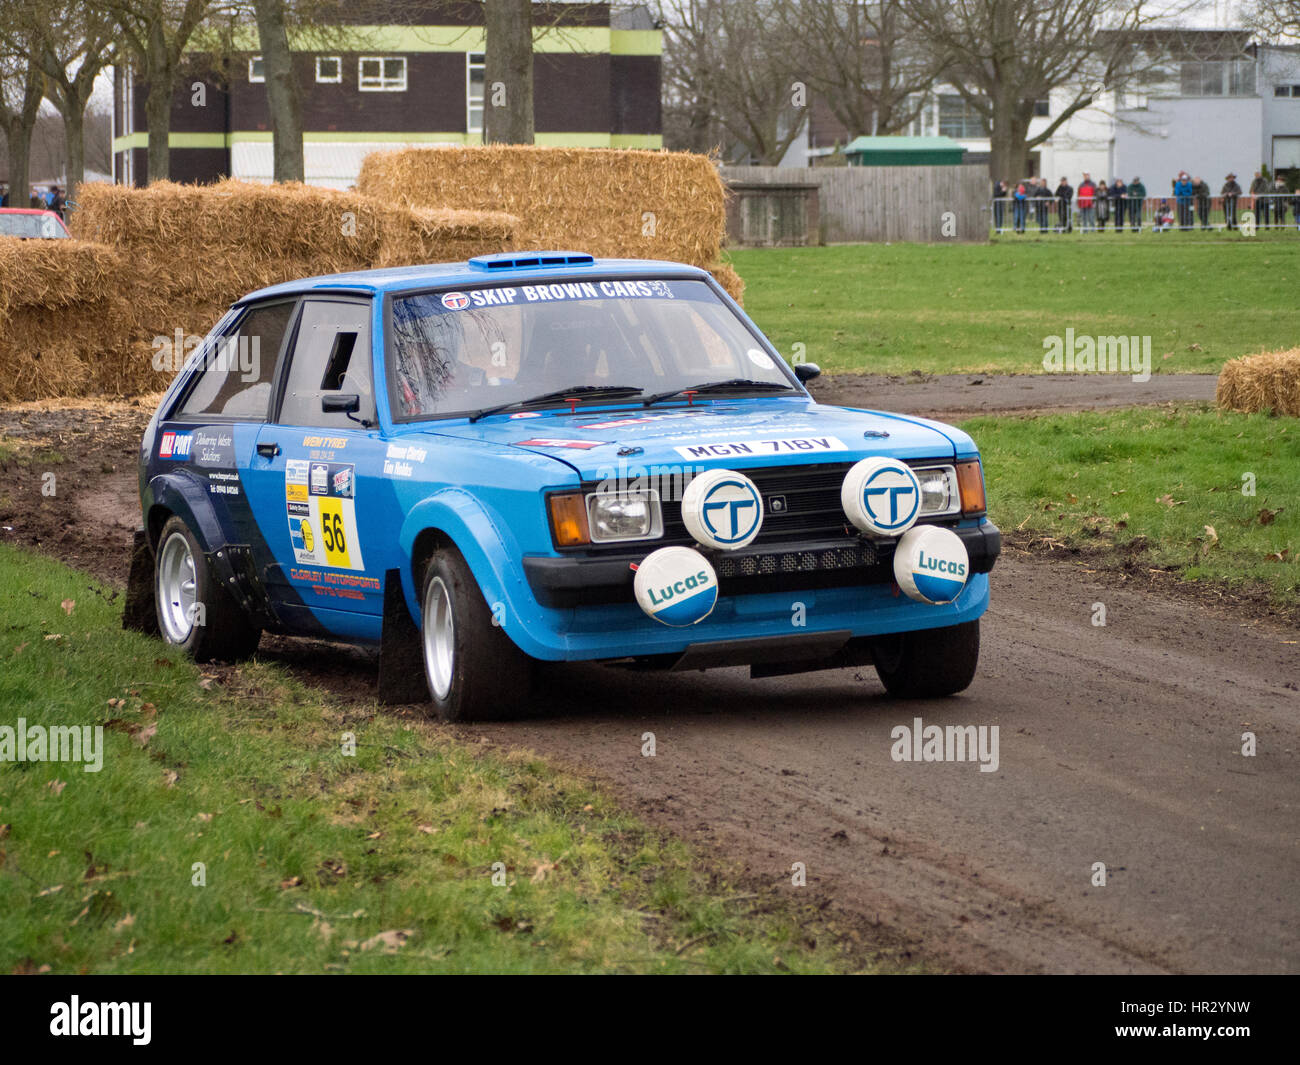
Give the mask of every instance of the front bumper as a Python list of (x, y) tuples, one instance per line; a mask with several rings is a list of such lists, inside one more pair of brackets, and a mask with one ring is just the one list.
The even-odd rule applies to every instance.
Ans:
[[(728, 552), (705, 552), (719, 572), (720, 597), (892, 584), (894, 541), (872, 542), (854, 536), (832, 540), (766, 544)], [(578, 557), (529, 556), (522, 559), (525, 576), (537, 602), (545, 607), (564, 608), (633, 602), (634, 565), (660, 544), (646, 544), (633, 551)], [(1001, 550), (1001, 532), (993, 523), (984, 518), (975, 523), (951, 526), (966, 546), (972, 575), (990, 573)]]

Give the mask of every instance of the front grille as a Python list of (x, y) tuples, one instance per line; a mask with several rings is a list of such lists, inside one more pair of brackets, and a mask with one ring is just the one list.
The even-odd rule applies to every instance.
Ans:
[(821, 547), (816, 549), (740, 555), (719, 555), (714, 561), (719, 578), (770, 576), (830, 571), (872, 566), (877, 563), (877, 553), (871, 544), (864, 542), (845, 546)]

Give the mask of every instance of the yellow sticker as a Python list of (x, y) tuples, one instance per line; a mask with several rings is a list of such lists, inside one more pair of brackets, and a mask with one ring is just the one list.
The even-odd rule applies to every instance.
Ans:
[(343, 512), (342, 501), (334, 497), (318, 497), (318, 502), (321, 533), (326, 552), (327, 564), (334, 567), (351, 568), (348, 550), (347, 534)]
[(306, 484), (300, 484), (286, 483), (286, 500), (291, 501), (306, 502), (308, 499), (308, 489)]
[(307, 552), (314, 552), (314, 537), (309, 523), (304, 517), (300, 524), (301, 535), (303, 540), (304, 548)]

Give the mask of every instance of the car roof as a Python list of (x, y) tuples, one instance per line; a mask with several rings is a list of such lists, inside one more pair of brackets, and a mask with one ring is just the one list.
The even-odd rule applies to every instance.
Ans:
[(478, 287), (512, 282), (527, 283), (596, 276), (604, 278), (657, 276), (700, 280), (709, 276), (706, 270), (683, 263), (641, 259), (600, 259), (578, 252), (554, 251), (504, 253), (477, 257), (467, 261), (364, 270), (305, 278), (273, 285), (248, 294), (237, 302), (241, 304), (255, 300), (324, 291), (341, 291), (368, 294), (419, 290), (445, 286)]

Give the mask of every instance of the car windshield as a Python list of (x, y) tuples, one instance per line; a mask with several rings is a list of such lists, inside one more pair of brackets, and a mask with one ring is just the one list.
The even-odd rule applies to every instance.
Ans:
[(744, 324), (702, 281), (623, 279), (503, 286), (405, 296), (393, 300), (390, 358), (391, 405), (396, 419), (405, 420), (480, 411), (559, 392), (552, 405), (563, 406), (563, 390), (588, 387), (575, 395), (588, 402), (617, 402), (615, 389), (627, 389), (634, 401), (640, 388), (646, 396), (738, 379), (794, 388), (789, 376)]
[(49, 214), (14, 214), (0, 213), (0, 235), (28, 238), (65, 238), (69, 236), (54, 216)]

